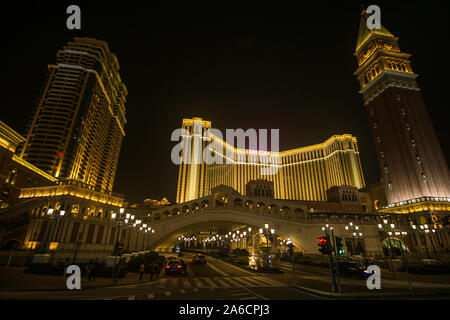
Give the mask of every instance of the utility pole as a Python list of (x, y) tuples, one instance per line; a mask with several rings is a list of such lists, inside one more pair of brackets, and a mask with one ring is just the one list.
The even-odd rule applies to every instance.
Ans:
[(334, 230), (332, 227), (331, 230), (333, 241), (333, 249), (335, 256), (336, 273), (337, 279), (337, 290), (339, 294), (341, 291), (340, 282), (339, 265), (337, 250), (335, 237), (334, 234)]

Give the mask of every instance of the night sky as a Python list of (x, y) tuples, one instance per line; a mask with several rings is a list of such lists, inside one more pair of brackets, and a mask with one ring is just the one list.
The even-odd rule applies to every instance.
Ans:
[[(227, 128), (280, 128), (280, 150), (305, 146), (322, 142), (334, 134), (350, 133), (358, 138), (366, 184), (377, 182), (380, 177), (374, 148), (358, 82), (353, 74), (357, 66), (354, 55), (362, 3), (343, 1), (315, 1), (316, 5), (305, 5), (302, 0), (291, 7), (234, 7), (220, 8), (208, 7), (150, 6), (151, 1), (141, 2), (130, 1), (113, 4), (101, 1), (60, 3), (55, 1), (40, 1), (32, 4), (17, 2), (2, 11), (1, 22), (2, 41), (1, 120), (23, 135), (25, 128), (48, 66), (56, 61), (56, 51), (75, 36), (87, 36), (107, 41), (111, 49), (118, 57), (121, 76), (128, 89), (126, 108), (127, 123), (114, 190), (125, 195), (129, 202), (141, 201), (147, 198), (160, 199), (166, 195), (170, 201), (175, 202), (178, 168), (170, 161), (170, 151), (176, 143), (170, 141), (171, 132), (181, 125), (182, 117), (200, 117), (212, 121), (213, 127), (223, 130)], [(398, 38), (401, 51), (412, 54), (412, 65), (443, 149), (448, 161), (450, 150), (447, 140), (448, 130), (447, 102), (449, 65), (447, 48), (449, 10), (445, 2), (422, 2), (397, 1), (393, 4), (373, 1), (364, 5), (379, 4), (381, 8), (381, 23)], [(79, 4), (82, 12), (81, 32), (66, 29), (66, 9), (69, 4)]]

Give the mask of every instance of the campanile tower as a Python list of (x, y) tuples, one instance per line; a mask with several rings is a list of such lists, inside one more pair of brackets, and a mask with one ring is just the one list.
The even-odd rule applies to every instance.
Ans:
[(360, 84), (365, 107), (367, 111), (378, 157), (380, 170), (388, 204), (393, 205), (400, 205), (428, 200), (437, 201), (447, 201), (450, 196), (449, 173), (447, 164), (429, 116), (416, 80), (417, 75), (412, 70), (409, 58), (410, 54), (401, 52), (397, 42), (398, 39), (385, 28), (369, 30), (366, 25), (367, 15), (364, 10), (361, 15), (361, 19), (355, 55), (358, 63), (358, 68), (355, 73)]

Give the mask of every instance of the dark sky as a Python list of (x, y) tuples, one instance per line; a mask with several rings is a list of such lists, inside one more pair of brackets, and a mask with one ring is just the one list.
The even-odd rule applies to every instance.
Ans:
[[(2, 13), (2, 83), (1, 120), (22, 134), (43, 80), (47, 64), (55, 63), (56, 51), (75, 36), (88, 36), (107, 41), (119, 60), (122, 78), (129, 91), (126, 105), (127, 123), (114, 190), (125, 195), (128, 201), (141, 201), (146, 198), (160, 199), (163, 195), (175, 202), (178, 167), (170, 162), (170, 152), (175, 143), (170, 141), (171, 132), (179, 126), (183, 117), (200, 117), (212, 121), (213, 127), (223, 130), (227, 128), (280, 128), (280, 150), (310, 145), (322, 142), (334, 134), (350, 133), (358, 138), (366, 184), (378, 181), (379, 175), (373, 143), (357, 80), (352, 73), (357, 69), (354, 54), (362, 3), (343, 1), (315, 1), (316, 5), (305, 5), (302, 0), (291, 7), (206, 7), (152, 6), (150, 1), (130, 1), (114, 4), (102, 1), (59, 3), (55, 1), (24, 3), (17, 1)], [(447, 48), (449, 10), (445, 2), (422, 2), (400, 1), (382, 3), (373, 1), (364, 5), (379, 4), (382, 12), (381, 23), (398, 38), (401, 50), (412, 54), (412, 64), (445, 155), (449, 159), (447, 103), (449, 64)], [(71, 31), (66, 28), (66, 9), (69, 4), (79, 4), (82, 12), (82, 31)]]

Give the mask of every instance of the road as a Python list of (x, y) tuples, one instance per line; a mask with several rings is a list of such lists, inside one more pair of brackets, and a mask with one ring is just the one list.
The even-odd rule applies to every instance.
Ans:
[(186, 273), (179, 275), (166, 275), (163, 270), (157, 280), (149, 282), (149, 275), (145, 274), (145, 280), (142, 284), (122, 285), (84, 290), (47, 291), (35, 292), (16, 292), (0, 293), (0, 299), (51, 299), (112, 300), (164, 300), (169, 299), (186, 300), (292, 300), (327, 299), (292, 287), (285, 282), (274, 280), (270, 274), (256, 274), (208, 256), (207, 265), (192, 264), (192, 254), (188, 253), (183, 258), (187, 263)]

